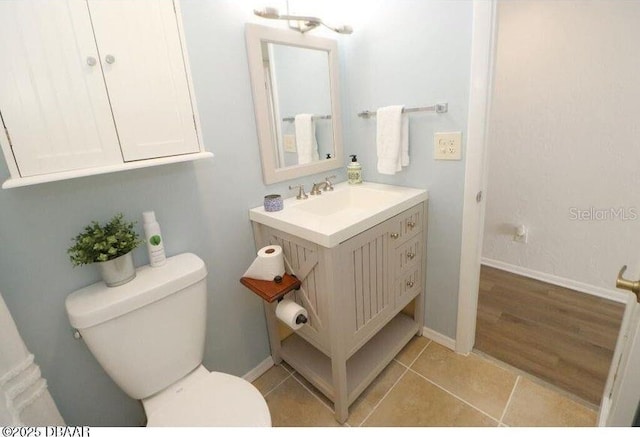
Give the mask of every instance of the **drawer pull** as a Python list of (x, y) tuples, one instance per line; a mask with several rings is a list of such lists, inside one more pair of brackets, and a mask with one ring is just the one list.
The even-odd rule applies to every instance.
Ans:
[(390, 236), (392, 239), (397, 239), (399, 238), (399, 234), (397, 233), (391, 233)]
[(413, 260), (415, 258), (416, 254), (411, 252), (409, 252), (408, 254), (407, 252), (407, 257), (409, 260)]
[(416, 223), (412, 221), (408, 221), (410, 222), (407, 222), (407, 225), (409, 229), (413, 229), (416, 225)]
[(409, 288), (413, 288), (414, 284), (414, 282), (409, 280), (409, 281), (406, 282), (407, 287)]

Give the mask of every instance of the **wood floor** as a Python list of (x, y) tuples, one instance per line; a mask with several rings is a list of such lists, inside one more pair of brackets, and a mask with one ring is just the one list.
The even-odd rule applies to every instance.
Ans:
[(481, 271), (475, 348), (480, 351), (533, 375), (573, 394), (595, 405), (599, 405), (611, 362), (625, 305), (489, 267), (483, 265)]

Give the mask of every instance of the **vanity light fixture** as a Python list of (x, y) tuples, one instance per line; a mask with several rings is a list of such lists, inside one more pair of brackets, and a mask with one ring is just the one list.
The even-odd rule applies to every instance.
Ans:
[(264, 7), (266, 8), (254, 10), (254, 14), (263, 18), (284, 20), (297, 22), (297, 25), (293, 25), (289, 23), (288, 27), (301, 33), (305, 33), (321, 25), (338, 33), (343, 34), (351, 34), (353, 31), (352, 26), (344, 25), (337, 27), (332, 27), (324, 23), (320, 18), (308, 16), (288, 15), (280, 14), (277, 8), (269, 7)]

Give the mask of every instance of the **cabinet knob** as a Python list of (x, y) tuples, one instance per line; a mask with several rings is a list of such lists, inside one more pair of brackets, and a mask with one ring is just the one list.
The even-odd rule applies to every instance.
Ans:
[(408, 225), (409, 229), (413, 229), (415, 227), (416, 223), (412, 221), (408, 221), (410, 222), (407, 222), (407, 227)]
[(392, 239), (397, 239), (399, 238), (399, 234), (397, 233), (391, 233), (390, 236)]
[(407, 252), (407, 257), (408, 259), (413, 260), (415, 258), (416, 254), (414, 253), (409, 252), (408, 254)]
[(114, 56), (109, 54), (105, 56), (105, 62), (108, 64), (114, 64), (115, 62), (115, 58)]
[(409, 280), (409, 281), (406, 282), (407, 287), (409, 288), (413, 288), (414, 284), (414, 282)]
[(90, 56), (86, 58), (87, 65), (88, 65), (92, 67), (96, 65), (97, 63), (97, 61), (95, 57)]

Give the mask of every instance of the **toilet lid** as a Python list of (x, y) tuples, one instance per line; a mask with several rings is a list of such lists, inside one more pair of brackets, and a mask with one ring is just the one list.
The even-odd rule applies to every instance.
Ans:
[(201, 372), (197, 371), (150, 399), (143, 401), (149, 427), (165, 426), (178, 427), (221, 427), (246, 426), (271, 427), (271, 421), (270, 414), (265, 399), (256, 388), (244, 379), (219, 372)]

